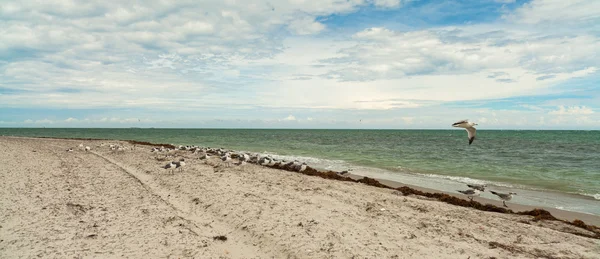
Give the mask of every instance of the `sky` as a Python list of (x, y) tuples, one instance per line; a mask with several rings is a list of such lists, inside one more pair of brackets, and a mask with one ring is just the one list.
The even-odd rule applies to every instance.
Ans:
[(176, 128), (361, 128), (394, 129), (447, 129), (455, 121), (468, 119), (479, 124), (478, 129), (600, 129), (600, 0), (447, 0), (215, 0), (149, 1), (1, 0), (0, 5), (0, 127), (153, 127)]

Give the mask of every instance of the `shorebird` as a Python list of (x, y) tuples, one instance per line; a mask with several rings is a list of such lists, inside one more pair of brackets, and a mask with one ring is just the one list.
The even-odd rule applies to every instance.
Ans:
[(476, 129), (474, 127), (475, 125), (479, 125), (478, 124), (471, 122), (470, 122), (467, 120), (461, 120), (463, 121), (459, 121), (452, 124), (453, 127), (465, 128), (468, 133), (469, 145), (474, 141), (476, 133)]
[(307, 165), (304, 161), (300, 166), (298, 171), (301, 172), (305, 171), (307, 167)]
[(503, 205), (506, 207), (508, 207), (505, 202), (508, 201), (510, 201), (512, 199), (512, 195), (516, 195), (516, 193), (512, 192), (507, 193), (509, 194), (502, 193), (491, 191), (489, 191), (493, 194), (497, 196), (502, 200), (503, 200)]
[(467, 186), (473, 189), (479, 190), (480, 191), (484, 191), (487, 186), (487, 184), (467, 184)]
[(269, 164), (271, 162), (271, 158), (269, 157), (262, 157), (258, 160), (258, 164), (261, 165), (265, 166)]
[(173, 163), (176, 165), (176, 169), (177, 168), (181, 171), (183, 170), (183, 166), (185, 166), (185, 159), (183, 158), (181, 158), (180, 161), (176, 162)]
[(210, 154), (206, 153), (202, 154), (204, 155), (201, 155), (199, 159), (202, 160), (208, 160), (210, 158)]
[(245, 162), (249, 161), (250, 160), (250, 156), (249, 155), (245, 153), (241, 153), (240, 155), (239, 153), (239, 160)]
[(230, 163), (232, 159), (231, 158), (229, 153), (224, 153), (226, 154), (222, 156), (221, 159), (226, 165), (228, 168), (230, 165)]
[(92, 149), (88, 146), (86, 146), (85, 149), (85, 151), (89, 151)]
[(466, 195), (472, 201), (474, 196), (478, 196), (480, 195), (480, 191), (476, 189), (468, 189), (468, 190), (461, 191), (463, 190), (457, 190), (457, 191)]
[(167, 169), (171, 169), (171, 173), (173, 169), (174, 170), (175, 167), (176, 169), (177, 165), (173, 162), (170, 162), (167, 164), (162, 168)]
[(70, 148), (65, 151), (69, 152), (72, 152), (73, 150), (74, 149)]

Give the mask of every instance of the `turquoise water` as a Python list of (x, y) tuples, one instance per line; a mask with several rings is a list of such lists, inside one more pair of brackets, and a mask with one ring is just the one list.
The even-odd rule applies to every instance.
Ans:
[[(424, 179), (430, 178), (443, 179), (448, 182), (489, 182), (499, 187), (546, 191), (581, 195), (581, 199), (588, 199), (600, 207), (600, 178), (600, 131), (521, 131), (479, 130), (477, 138), (472, 145), (468, 145), (466, 132), (460, 129), (440, 130), (290, 130), (260, 129), (58, 129), (22, 128), (18, 129), (0, 128), (0, 135), (57, 137), (66, 138), (91, 138), (136, 140), (179, 145), (198, 145), (267, 153), (290, 157), (297, 157), (321, 167), (339, 170), (348, 169), (374, 176), (378, 174), (399, 180), (417, 177)], [(586, 210), (600, 215), (600, 209)]]

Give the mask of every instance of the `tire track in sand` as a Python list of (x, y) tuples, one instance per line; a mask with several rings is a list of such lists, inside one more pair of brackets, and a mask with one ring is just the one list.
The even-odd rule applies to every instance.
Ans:
[(189, 230), (197, 235), (208, 237), (202, 233), (202, 228), (198, 226), (200, 224), (205, 227), (210, 227), (216, 232), (226, 236), (232, 233), (236, 233), (232, 236), (245, 237), (240, 240), (233, 240), (229, 239), (221, 245), (224, 250), (232, 251), (240, 251), (243, 258), (293, 258), (294, 256), (283, 251), (279, 251), (266, 255), (253, 245), (253, 241), (247, 233), (242, 231), (223, 222), (208, 212), (201, 215), (193, 215), (192, 210), (188, 203), (182, 202), (170, 197), (171, 193), (154, 182), (151, 176), (140, 172), (139, 171), (94, 151), (88, 151), (119, 168), (133, 180), (140, 184), (147, 192), (162, 201), (174, 211), (180, 219), (186, 222), (191, 226)]

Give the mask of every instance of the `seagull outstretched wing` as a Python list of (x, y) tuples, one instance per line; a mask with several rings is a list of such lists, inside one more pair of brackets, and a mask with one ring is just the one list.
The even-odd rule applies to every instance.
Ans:
[(468, 133), (469, 144), (470, 146), (473, 141), (474, 141), (476, 133), (476, 129), (473, 127), (468, 127), (470, 128), (466, 128), (466, 130)]
[(457, 126), (464, 123), (466, 123), (469, 121), (466, 119), (464, 120), (463, 120), (453, 123), (452, 126)]

